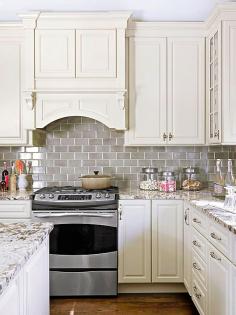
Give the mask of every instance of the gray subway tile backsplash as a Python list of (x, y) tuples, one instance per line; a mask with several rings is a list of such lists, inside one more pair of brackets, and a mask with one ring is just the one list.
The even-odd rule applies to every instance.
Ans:
[(55, 185), (76, 185), (80, 184), (79, 177), (84, 174), (92, 173), (95, 169), (107, 174), (114, 176), (113, 184), (122, 187), (131, 187), (136, 188), (138, 185), (139, 174), (142, 167), (149, 166), (157, 167), (161, 170), (170, 169), (178, 172), (183, 168), (191, 165), (200, 167), (203, 178), (207, 180), (213, 180), (215, 172), (215, 159), (222, 158), (225, 173), (228, 158), (236, 159), (236, 146), (186, 146), (128, 147), (124, 147), (124, 132), (110, 129), (101, 123), (89, 118), (81, 117), (71, 117), (62, 119), (54, 122), (46, 127), (47, 135), (47, 143), (46, 147), (0, 147), (0, 162), (3, 166), (3, 161), (7, 161), (9, 165), (12, 160), (21, 159), (26, 161), (31, 159), (33, 167), (34, 188), (40, 188), (46, 185), (50, 186)]

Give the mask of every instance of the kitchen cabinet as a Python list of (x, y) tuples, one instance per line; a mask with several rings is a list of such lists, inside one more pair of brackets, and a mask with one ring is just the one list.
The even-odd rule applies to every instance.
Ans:
[(32, 201), (30, 200), (0, 200), (0, 219), (26, 219), (31, 217)]
[(222, 254), (214, 247), (210, 245), (208, 252), (208, 278), (209, 304), (208, 315), (215, 315), (230, 314), (230, 298), (231, 294), (230, 277), (231, 264), (226, 257)]
[(119, 205), (119, 266), (118, 270), (119, 278), (119, 283), (154, 283), (161, 282), (174, 283), (183, 282), (183, 204), (181, 200), (120, 200)]
[(26, 95), (23, 93), (25, 86), (26, 61), (25, 58), (25, 34), (20, 24), (12, 24), (0, 23), (0, 69), (1, 67), (0, 76), (0, 95), (1, 103), (0, 108), (2, 115), (6, 118), (1, 120), (0, 129), (0, 145), (27, 145), (33, 144), (32, 131), (29, 130), (34, 129), (34, 114), (32, 106), (32, 100), (31, 95)]
[(183, 239), (184, 245), (184, 258), (183, 256), (184, 261), (183, 266), (184, 264), (184, 283), (186, 288), (190, 295), (191, 295), (192, 280), (192, 245), (191, 234), (190, 215), (190, 209), (186, 203), (184, 203), (184, 241)]
[[(148, 33), (146, 37), (132, 35), (129, 39), (129, 128), (125, 134), (125, 145), (182, 145), (205, 144), (205, 41), (204, 36), (171, 36), (167, 37), (163, 31), (163, 36), (152, 37)], [(183, 122), (183, 114), (186, 118)]]
[(40, 250), (35, 253), (33, 257), (29, 260), (24, 269), (24, 275), (25, 283), (24, 281), (25, 291), (25, 297), (26, 301), (25, 315), (40, 315), (45, 314), (45, 315), (49, 314), (49, 249), (48, 240), (41, 245)]
[(38, 249), (23, 267), (9, 285), (0, 296), (0, 314), (15, 315), (49, 315), (49, 243), (48, 237), (40, 246)]
[(151, 200), (121, 200), (119, 203), (119, 252), (119, 266), (118, 279), (119, 283), (151, 283)]
[(152, 203), (152, 282), (183, 282), (183, 202), (180, 200), (153, 200)]

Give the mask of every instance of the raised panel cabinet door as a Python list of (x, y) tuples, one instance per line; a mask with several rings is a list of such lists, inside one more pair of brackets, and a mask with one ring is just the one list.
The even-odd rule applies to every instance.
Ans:
[(231, 265), (230, 261), (213, 246), (209, 245), (208, 256), (208, 292), (209, 296), (208, 301), (208, 313), (206, 314), (213, 315), (220, 315), (224, 314), (226, 315), (230, 314), (230, 279), (231, 271), (230, 273)]
[(119, 204), (119, 231), (118, 229), (119, 237), (119, 242), (118, 279), (119, 283), (151, 283), (151, 202), (148, 200), (121, 200)]
[(165, 144), (166, 140), (165, 136), (166, 132), (166, 38), (147, 38), (137, 37), (129, 39), (129, 126), (128, 130), (125, 134), (125, 144), (130, 145), (152, 145)]
[(236, 21), (229, 21), (223, 22), (222, 31), (222, 92), (222, 119), (223, 123), (222, 128), (222, 144), (236, 144), (236, 125), (235, 121), (236, 113), (236, 64), (235, 56), (236, 54)]
[(116, 30), (76, 30), (76, 77), (99, 78), (116, 77)]
[(153, 200), (152, 203), (152, 282), (183, 282), (183, 254), (184, 256), (183, 247), (183, 202), (180, 200)]
[(25, 287), (25, 298), (26, 304), (25, 315), (49, 315), (49, 251), (48, 240), (47, 238), (28, 262), (24, 269), (25, 275), (24, 283)]
[(168, 66), (168, 108), (167, 112), (168, 118), (168, 138), (169, 144), (205, 144), (205, 39), (202, 37), (171, 37), (167, 39), (168, 43), (168, 58), (167, 62)]
[(35, 75), (36, 79), (39, 78), (75, 78), (75, 30), (35, 30)]

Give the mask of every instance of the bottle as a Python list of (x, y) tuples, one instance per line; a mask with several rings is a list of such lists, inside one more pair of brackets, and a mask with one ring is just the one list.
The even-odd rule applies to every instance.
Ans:
[(10, 182), (9, 188), (11, 192), (14, 192), (12, 193), (16, 192), (17, 183), (17, 179), (15, 169), (15, 165), (16, 164), (12, 163), (11, 171)]
[(6, 190), (8, 190), (9, 184), (9, 173), (7, 169), (7, 164), (8, 163), (4, 162), (4, 168), (2, 172), (2, 178), (3, 176), (6, 183)]
[(225, 194), (225, 190), (224, 187), (225, 183), (224, 176), (223, 177), (221, 168), (222, 166), (222, 161), (221, 159), (217, 159), (216, 164), (216, 176), (214, 184), (214, 194), (222, 196)]
[(235, 180), (232, 169), (232, 159), (228, 159), (228, 168), (227, 173), (225, 179), (225, 185), (227, 186), (231, 186), (235, 185)]
[(2, 192), (5, 192), (6, 190), (6, 183), (4, 175), (2, 175), (2, 181), (0, 183), (0, 187)]

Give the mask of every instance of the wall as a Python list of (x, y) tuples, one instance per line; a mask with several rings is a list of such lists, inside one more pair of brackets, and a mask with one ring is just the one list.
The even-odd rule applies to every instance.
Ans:
[(17, 14), (27, 11), (43, 11), (48, 10), (61, 11), (85, 11), (108, 10), (129, 10), (133, 12), (134, 19), (150, 21), (152, 20), (179, 21), (200, 21), (205, 20), (217, 3), (229, 2), (226, 0), (147, 0), (149, 1), (141, 0), (119, 0), (115, 1), (107, 0), (59, 0), (55, 1), (41, 0), (27, 1), (29, 0), (0, 0), (0, 20), (14, 20), (18, 18)]
[(228, 158), (236, 158), (236, 147), (217, 146), (207, 147), (166, 147), (162, 146), (156, 147), (124, 147), (124, 132), (111, 130), (102, 124), (89, 118), (74, 117), (59, 120), (47, 126), (47, 146), (42, 148), (32, 147), (1, 147), (0, 152), (1, 166), (6, 159), (9, 166), (11, 161), (16, 159), (31, 160), (33, 163), (34, 188), (38, 188), (48, 185), (79, 185), (78, 177), (82, 174), (92, 173), (96, 169), (103, 173), (110, 174), (116, 177), (112, 184), (122, 187), (129, 187), (136, 188), (138, 185), (139, 174), (142, 167), (149, 166), (157, 167), (161, 170), (167, 169), (180, 171), (182, 167), (193, 166), (200, 166), (203, 179), (207, 179), (206, 173), (209, 173), (209, 179), (212, 180), (215, 169), (215, 158), (222, 158), (226, 167)]

